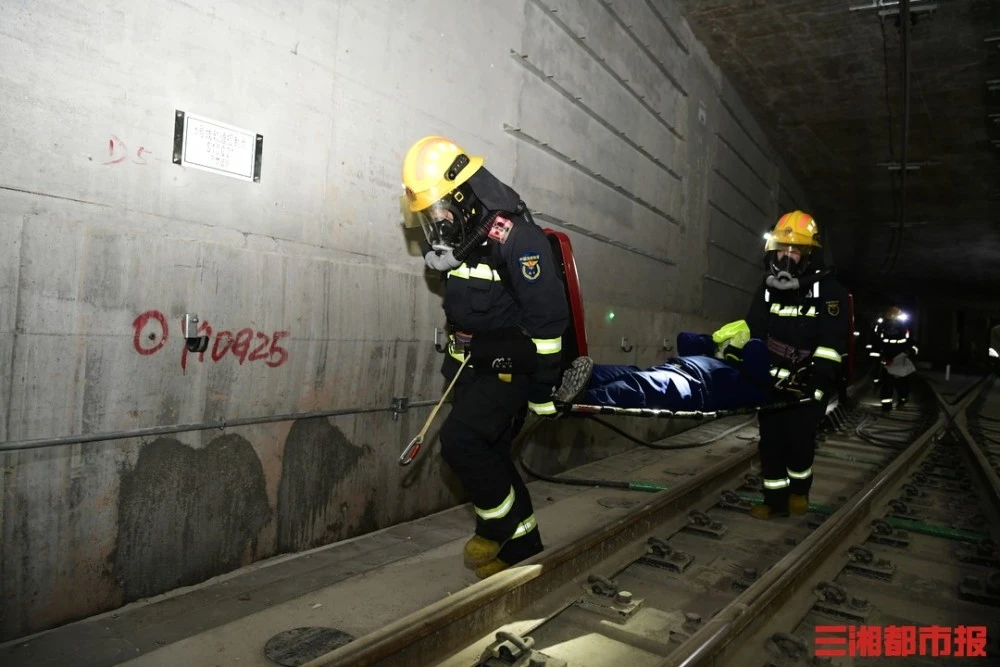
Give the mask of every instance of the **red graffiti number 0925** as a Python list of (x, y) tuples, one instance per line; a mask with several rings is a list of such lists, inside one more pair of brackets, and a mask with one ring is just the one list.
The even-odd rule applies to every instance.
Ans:
[[(277, 368), (286, 363), (289, 357), (288, 350), (281, 345), (280, 340), (290, 337), (290, 332), (286, 330), (275, 331), (271, 335), (248, 328), (239, 329), (235, 334), (228, 330), (222, 330), (213, 335), (212, 326), (205, 320), (199, 324), (198, 334), (213, 339), (208, 351), (211, 361), (218, 363), (228, 354), (236, 357), (240, 366), (246, 362), (263, 361), (268, 367)], [(169, 334), (167, 319), (160, 311), (150, 310), (138, 316), (133, 322), (134, 332), (133, 344), (136, 351), (145, 357), (154, 354), (164, 347)], [(184, 347), (181, 354), (181, 370), (186, 370), (190, 352)], [(199, 362), (204, 362), (206, 352), (197, 353)]]

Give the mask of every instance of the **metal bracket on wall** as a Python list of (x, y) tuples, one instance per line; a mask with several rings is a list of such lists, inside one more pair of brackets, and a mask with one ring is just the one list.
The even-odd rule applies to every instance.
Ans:
[(409, 405), (409, 397), (392, 397), (389, 408), (393, 411), (393, 420), (397, 422), (399, 414), (407, 412)]
[(673, 350), (674, 348), (673, 342), (668, 338), (663, 338), (662, 345), (662, 350), (669, 352)]
[(443, 345), (440, 344), (440, 339), (442, 335), (445, 331), (435, 326), (434, 331), (434, 336), (433, 341), (435, 350), (440, 353), (445, 353), (447, 349), (447, 344)]
[(627, 353), (633, 351), (633, 345), (629, 343), (628, 338), (626, 337), (622, 337), (621, 342), (621, 350)]

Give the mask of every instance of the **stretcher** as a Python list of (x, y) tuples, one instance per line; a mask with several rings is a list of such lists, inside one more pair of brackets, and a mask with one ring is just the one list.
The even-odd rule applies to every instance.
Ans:
[[(587, 356), (588, 351), (582, 295), (571, 242), (565, 233), (546, 228), (544, 232), (554, 252), (557, 267), (561, 272), (571, 313), (570, 325), (563, 339), (562, 355), (564, 370), (579, 356)], [(557, 404), (558, 412), (565, 415), (613, 415), (648, 418), (704, 420), (711, 420), (738, 415), (750, 415), (765, 411), (778, 410), (810, 402), (809, 397), (798, 400), (785, 401), (763, 405), (711, 411), (688, 411), (647, 408), (619, 407), (610, 405)], [(848, 351), (849, 358), (845, 370), (850, 375), (853, 368), (853, 332), (845, 332), (851, 339)], [(850, 319), (853, 328), (853, 298), (849, 298)]]
[[(563, 334), (562, 349), (563, 370), (568, 369), (574, 360), (582, 356), (588, 356), (588, 344), (582, 296), (576, 264), (571, 242), (565, 233), (546, 228), (544, 232), (554, 252), (555, 263), (563, 279), (571, 315), (568, 330)], [(692, 411), (582, 404), (556, 404), (558, 415), (577, 416), (615, 415), (648, 418), (702, 420), (708, 421), (731, 416), (756, 414), (765, 411), (779, 410), (811, 402), (810, 397), (783, 402), (721, 410), (703, 411)], [(399, 466), (407, 466), (414, 460), (420, 450), (428, 428), (453, 387), (458, 377), (458, 372), (425, 423), (419, 434), (408, 443), (398, 459)], [(853, 335), (851, 335), (850, 364), (853, 368)], [(851, 311), (851, 322), (853, 322), (853, 300), (848, 300)], [(467, 356), (459, 373), (468, 361)]]

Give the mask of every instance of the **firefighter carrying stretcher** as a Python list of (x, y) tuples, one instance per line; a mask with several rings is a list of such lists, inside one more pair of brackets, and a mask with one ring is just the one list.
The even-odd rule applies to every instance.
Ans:
[[(712, 335), (683, 334), (677, 339), (681, 356), (645, 370), (629, 366), (595, 366), (590, 358), (575, 359), (555, 396), (559, 402), (675, 410), (714, 410), (763, 405), (781, 409), (764, 409), (759, 412), (760, 435), (759, 448), (763, 482), (763, 502), (750, 510), (758, 520), (807, 512), (817, 429), (833, 391), (837, 389), (843, 376), (842, 364), (851, 334), (848, 324), (848, 292), (832, 277), (832, 270), (824, 267), (816, 221), (807, 213), (795, 211), (780, 217), (764, 248), (766, 273), (756, 291), (745, 319), (727, 324)], [(763, 371), (773, 384), (761, 393), (754, 369), (759, 365), (754, 352), (763, 345), (769, 368)]]
[(552, 394), (560, 379), (562, 338), (570, 317), (565, 288), (557, 271), (551, 246), (518, 194), (483, 167), (483, 158), (469, 155), (447, 138), (431, 135), (414, 143), (403, 160), (402, 178), (409, 207), (407, 226), (423, 228), (426, 241), (424, 256), (427, 267), (446, 273), (445, 311), (449, 330), (449, 347), (441, 371), (449, 380), (457, 376), (453, 405), (440, 433), (442, 457), (459, 478), (476, 512), (475, 534), (464, 546), (464, 559), (480, 578), (488, 577), (543, 550), (543, 546), (529, 494), (511, 458), (511, 444), (521, 429), (529, 409), (538, 415), (556, 415)]
[(761, 413), (759, 417), (759, 452), (763, 485), (763, 503), (752, 508), (751, 514), (759, 519), (805, 514), (808, 509), (817, 428), (825, 413), (826, 406), (842, 375), (842, 359), (846, 354), (850, 334), (848, 320), (848, 294), (824, 264), (817, 223), (809, 214), (797, 210), (781, 216), (765, 243), (766, 276), (756, 291), (745, 318), (753, 338), (765, 339), (771, 354), (771, 374), (776, 380), (776, 399), (781, 400), (795, 388), (814, 401), (784, 410)]

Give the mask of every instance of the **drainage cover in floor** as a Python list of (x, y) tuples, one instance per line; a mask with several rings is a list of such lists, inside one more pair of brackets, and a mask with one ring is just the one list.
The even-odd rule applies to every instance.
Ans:
[(347, 644), (355, 639), (352, 635), (333, 628), (313, 627), (303, 627), (293, 629), (277, 634), (268, 640), (264, 648), (264, 652), (268, 659), (284, 667), (298, 667), (318, 657)]

